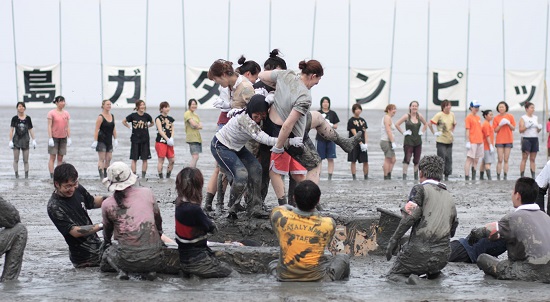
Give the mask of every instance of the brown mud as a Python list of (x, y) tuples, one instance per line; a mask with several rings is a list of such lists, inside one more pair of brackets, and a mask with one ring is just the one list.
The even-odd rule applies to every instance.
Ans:
[[(67, 245), (46, 214), (46, 205), (53, 188), (47, 170), (46, 109), (30, 109), (26, 111), (33, 119), (39, 147), (30, 154), (30, 179), (15, 179), (12, 168), (12, 151), (6, 145), (0, 160), (0, 194), (18, 209), (29, 235), (19, 282), (0, 283), (0, 301), (66, 301), (71, 300), (92, 301), (109, 300), (132, 301), (206, 301), (323, 301), (334, 300), (338, 301), (469, 300), (533, 300), (550, 301), (550, 289), (547, 284), (533, 282), (501, 281), (485, 276), (474, 264), (450, 263), (443, 270), (442, 276), (435, 280), (422, 280), (418, 286), (389, 282), (385, 277), (392, 264), (382, 256), (369, 254), (351, 259), (351, 278), (344, 282), (320, 283), (282, 283), (265, 274), (242, 274), (235, 272), (228, 278), (216, 280), (183, 279), (176, 275), (161, 275), (153, 282), (137, 280), (121, 281), (112, 273), (101, 273), (98, 268), (75, 269), (69, 261)], [(362, 113), (369, 125), (369, 180), (352, 181), (346, 155), (338, 148), (333, 181), (327, 180), (325, 163), (320, 183), (323, 207), (332, 215), (349, 219), (353, 217), (366, 218), (379, 216), (378, 207), (398, 213), (414, 183), (410, 166), (408, 181), (400, 180), (403, 150), (397, 149), (397, 161), (390, 181), (383, 181), (382, 168), (383, 155), (379, 146), (381, 112), (366, 112)], [(456, 203), (459, 222), (457, 237), (467, 235), (471, 228), (496, 220), (512, 210), (510, 198), (514, 181), (519, 175), (519, 136), (516, 131), (508, 181), (464, 181), (462, 176), (465, 153), (463, 123), (464, 113), (456, 113), (459, 123), (455, 137), (453, 171), (448, 187)], [(71, 115), (72, 145), (65, 160), (75, 165), (80, 174), (80, 182), (93, 194), (108, 194), (97, 176), (97, 155), (91, 148), (93, 126), (100, 109), (73, 109), (69, 99), (67, 109)], [(163, 219), (163, 228), (167, 236), (174, 237), (174, 180), (177, 173), (191, 158), (185, 141), (182, 117), (185, 110), (174, 108), (170, 115), (176, 119), (176, 165), (172, 179), (159, 180), (156, 171), (156, 155), (152, 146), (153, 157), (150, 161), (146, 179), (140, 179), (138, 184), (152, 188), (159, 203)], [(204, 149), (197, 164), (207, 180), (212, 173), (214, 162), (208, 145), (214, 133), (218, 112), (214, 110), (198, 110), (205, 128), (202, 132)], [(128, 162), (130, 130), (122, 127), (121, 120), (132, 111), (117, 108), (114, 112), (119, 138), (119, 147), (114, 153), (114, 159)], [(251, 233), (268, 238), (268, 222), (252, 227), (241, 218), (234, 223), (240, 232)], [(7, 139), (11, 117), (16, 113), (14, 108), (0, 108), (0, 122), (4, 127)], [(424, 143), (423, 154), (435, 154), (434, 136), (430, 135)], [(538, 172), (546, 162), (545, 140), (536, 163)], [(349, 117), (346, 111), (338, 110), (341, 121), (338, 133), (345, 134), (345, 122)], [(265, 202), (269, 208), (276, 206), (277, 201), (271, 189)], [(90, 215), (94, 222), (101, 222), (101, 210), (91, 210)], [(155, 118), (157, 111), (150, 107), (149, 113)], [(150, 129), (151, 141), (157, 132)], [(491, 169), (496, 180), (495, 164)], [(21, 162), (19, 175), (24, 175)], [(220, 221), (220, 228), (229, 228)], [(398, 142), (402, 144), (402, 137), (398, 135)], [(405, 111), (400, 110), (395, 119)], [(234, 240), (239, 240), (237, 231)], [(138, 163), (138, 176), (141, 170)]]

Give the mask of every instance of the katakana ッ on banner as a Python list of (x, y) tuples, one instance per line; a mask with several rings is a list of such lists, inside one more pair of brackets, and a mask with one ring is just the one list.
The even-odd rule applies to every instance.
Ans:
[(33, 105), (48, 104), (52, 103), (55, 97), (60, 94), (60, 71), (59, 64), (56, 65), (36, 67), (17, 65), (18, 95), (18, 101), (24, 102), (32, 106)]
[(103, 70), (103, 94), (104, 98), (110, 100), (114, 106), (121, 107), (129, 107), (133, 108), (137, 100), (145, 100), (145, 66), (127, 66), (123, 67), (119, 66), (110, 66), (104, 65)]
[(208, 74), (208, 68), (203, 68), (187, 67), (186, 79), (187, 83), (186, 82), (187, 99), (196, 99), (199, 107), (213, 108), (212, 103), (216, 96), (220, 94), (219, 90), (220, 86), (212, 81), (208, 79), (207, 72)]
[(448, 99), (453, 107), (461, 109), (465, 108), (467, 100), (467, 82), (465, 70), (454, 70), (430, 69), (428, 79), (428, 96), (427, 107), (431, 110), (441, 110), (441, 102)]
[(528, 101), (535, 104), (535, 108), (542, 111), (543, 110), (544, 94), (544, 70), (521, 71), (515, 70), (506, 70), (505, 75), (505, 86), (506, 102), (508, 103), (510, 110), (517, 111), (524, 111), (524, 104)]
[(363, 109), (384, 109), (389, 103), (389, 89), (390, 69), (360, 69), (350, 68), (350, 104), (350, 108), (356, 103), (361, 104)]

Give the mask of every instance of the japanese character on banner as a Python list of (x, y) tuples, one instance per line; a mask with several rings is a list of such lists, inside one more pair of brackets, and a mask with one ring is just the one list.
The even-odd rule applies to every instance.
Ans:
[(441, 110), (441, 104), (443, 100), (449, 100), (452, 107), (464, 108), (466, 103), (467, 84), (465, 70), (454, 70), (430, 69), (428, 81), (428, 109), (433, 110)]
[(389, 102), (389, 85), (390, 69), (381, 69), (377, 70), (365, 69), (352, 69), (350, 71), (350, 108), (354, 103), (361, 104), (363, 109), (384, 109)]
[(544, 70), (519, 71), (517, 70), (506, 70), (505, 75), (505, 85), (506, 101), (508, 104), (511, 111), (524, 111), (524, 106), (527, 101), (535, 104), (535, 108), (544, 108)]
[(220, 86), (207, 78), (208, 69), (188, 67), (187, 70), (187, 81), (186, 85), (187, 93), (187, 98), (190, 99), (195, 98), (200, 106), (204, 106), (207, 108), (213, 108), (213, 102), (215, 101), (216, 97), (220, 95)]
[(104, 98), (109, 100), (114, 104), (118, 106), (133, 107), (136, 101), (145, 99), (145, 80), (144, 73), (145, 67), (143, 66), (124, 67), (110, 66), (104, 66), (103, 85)]
[(38, 103), (45, 104), (52, 103), (56, 95), (60, 95), (60, 80), (59, 65), (36, 67), (17, 65), (18, 89), (18, 100), (27, 103)]

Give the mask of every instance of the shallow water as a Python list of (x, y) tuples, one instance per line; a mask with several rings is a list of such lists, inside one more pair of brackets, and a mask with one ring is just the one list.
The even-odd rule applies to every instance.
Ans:
[[(345, 282), (323, 283), (281, 283), (266, 275), (240, 275), (236, 273), (227, 279), (213, 280), (183, 279), (177, 276), (164, 275), (152, 282), (133, 279), (126, 281), (117, 280), (114, 274), (102, 273), (96, 268), (74, 269), (69, 261), (67, 245), (47, 216), (46, 205), (54, 186), (48, 180), (45, 125), (47, 109), (30, 109), (26, 112), (33, 118), (39, 148), (30, 152), (31, 171), (29, 180), (13, 178), (11, 150), (4, 149), (5, 155), (0, 160), (0, 195), (15, 205), (29, 231), (29, 238), (19, 281), (0, 284), (0, 301), (80, 300), (85, 301), (113, 300), (130, 301), (188, 301), (218, 300), (235, 301), (241, 300), (284, 301), (335, 301), (456, 300), (550, 300), (550, 290), (546, 284), (496, 280), (485, 276), (475, 265), (450, 263), (443, 271), (444, 276), (436, 280), (424, 280), (417, 286), (388, 282), (384, 277), (391, 264), (381, 256), (353, 257), (350, 280)], [(321, 175), (322, 202), (329, 211), (346, 216), (377, 216), (376, 208), (381, 207), (397, 212), (415, 182), (395, 179), (391, 181), (383, 181), (381, 168), (383, 156), (378, 144), (381, 113), (365, 112), (364, 116), (369, 124), (369, 142), (370, 180), (352, 181), (345, 155), (339, 148), (333, 181), (326, 181), (326, 171)], [(520, 156), (517, 147), (513, 149), (510, 164), (509, 181), (475, 182), (466, 183), (462, 180), (464, 157), (464, 131), (459, 125), (456, 136), (453, 171), (454, 175), (448, 184), (457, 206), (459, 221), (457, 236), (466, 236), (472, 227), (496, 220), (512, 210), (510, 196), (514, 179), (519, 176), (518, 168)], [(96, 166), (97, 155), (90, 147), (94, 122), (99, 110), (93, 109), (68, 109), (72, 117), (71, 123), (73, 144), (69, 149), (66, 161), (74, 164), (79, 171), (81, 183), (93, 194), (107, 194), (98, 179)], [(140, 180), (141, 185), (151, 187), (160, 203), (165, 234), (174, 236), (174, 179), (159, 181), (156, 175), (156, 154), (149, 163), (148, 180)], [(209, 152), (209, 143), (215, 128), (216, 111), (198, 111), (206, 127), (203, 133), (203, 152), (198, 164), (207, 180), (212, 171), (214, 161)], [(175, 110), (171, 113), (176, 119), (176, 172), (189, 162), (190, 156), (183, 135), (182, 110)], [(120, 120), (131, 111), (116, 110), (115, 114), (120, 144), (113, 159), (128, 162), (130, 130), (120, 126)], [(0, 124), (8, 125), (16, 110), (0, 108)], [(435, 154), (435, 144), (432, 136), (424, 145), (424, 154)], [(394, 177), (401, 174), (402, 151), (398, 149)], [(100, 210), (91, 210), (90, 215), (94, 222), (100, 222)], [(269, 207), (277, 205), (271, 190), (266, 201)], [(545, 154), (537, 158), (537, 170), (545, 164)], [(346, 119), (346, 112), (339, 111), (341, 121)], [(339, 132), (344, 134), (345, 123), (341, 123)], [(463, 120), (463, 113), (457, 113), (457, 120)]]

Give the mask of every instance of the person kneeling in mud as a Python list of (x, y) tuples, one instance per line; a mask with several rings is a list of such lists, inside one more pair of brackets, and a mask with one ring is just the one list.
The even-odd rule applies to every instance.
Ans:
[(297, 185), (294, 192), (294, 199), (298, 208), (287, 205), (278, 206), (273, 209), (271, 215), (271, 223), (274, 231), (279, 241), (280, 249), (279, 259), (270, 262), (270, 270), (275, 270), (278, 281), (329, 281), (344, 280), (348, 278), (350, 273), (349, 254), (338, 254), (333, 257), (324, 254), (328, 245), (334, 237), (336, 225), (332, 218), (321, 216), (315, 208), (320, 200), (321, 192), (317, 184), (309, 180), (305, 180)]
[(19, 276), (23, 259), (24, 250), (26, 246), (27, 238), (27, 229), (21, 222), (19, 213), (15, 207), (0, 197), (0, 257), (5, 254), (4, 268), (1, 276), (0, 277), (0, 282), (16, 280)]
[[(277, 137), (271, 137), (263, 131), (260, 126), (261, 121), (267, 117), (268, 105), (265, 101), (265, 97), (261, 95), (254, 95), (251, 99), (246, 108), (236, 113), (223, 128), (218, 131), (212, 140), (211, 145), (211, 151), (218, 164), (231, 183), (231, 187), (229, 205), (229, 217), (233, 219), (237, 218), (237, 208), (238, 202), (246, 190), (248, 196), (246, 208), (248, 216), (258, 218), (267, 218), (269, 214), (263, 211), (262, 207), (261, 190), (261, 181), (262, 167), (256, 158), (249, 150), (244, 147), (248, 140), (253, 139), (265, 145), (274, 146), (277, 141)], [(286, 143), (296, 147), (302, 147), (302, 137), (289, 138)]]
[[(104, 242), (105, 250), (102, 257), (101, 269), (108, 272), (112, 266), (119, 274), (119, 279), (128, 280), (128, 273), (142, 274), (147, 280), (155, 280), (157, 272), (161, 272), (164, 264), (163, 244), (161, 239), (162, 233), (162, 220), (159, 208), (150, 188), (132, 186), (137, 182), (137, 176), (131, 172), (130, 167), (122, 162), (115, 162), (108, 167), (106, 178), (103, 182), (110, 192), (114, 192), (112, 197), (107, 198), (101, 206), (104, 226)], [(111, 243), (112, 234), (119, 243)]]
[(488, 254), (481, 254), (477, 259), (477, 266), (487, 274), (499, 279), (550, 282), (550, 231), (550, 217), (543, 212), (535, 202), (538, 194), (538, 185), (532, 178), (522, 177), (517, 180), (512, 195), (512, 201), (515, 211), (506, 215), (497, 222), (493, 222), (472, 231), (469, 238), (474, 242), (482, 238), (493, 240), (505, 239), (508, 252), (508, 259), (500, 260)]
[(408, 241), (401, 249), (388, 275), (388, 279), (395, 281), (403, 280), (415, 285), (418, 276), (426, 274), (429, 279), (438, 277), (441, 271), (447, 264), (451, 250), (450, 245), (450, 238), (453, 237), (458, 224), (456, 208), (452, 196), (447, 190), (446, 185), (440, 182), (443, 176), (444, 163), (442, 158), (436, 155), (424, 156), (419, 163), (419, 172), (420, 184), (415, 185), (411, 190), (408, 201), (401, 211), (403, 215), (399, 224), (387, 246), (386, 255), (388, 262), (397, 253), (402, 236), (412, 227), (411, 234)]
[(89, 209), (100, 208), (106, 197), (90, 195), (86, 189), (78, 183), (78, 173), (74, 166), (67, 163), (63, 163), (55, 168), (53, 175), (53, 181), (55, 189), (49, 200), (47, 207), (47, 211), (50, 218), (64, 238), (69, 247), (69, 254), (72, 264), (77, 268), (99, 266), (100, 264), (101, 248), (102, 242), (96, 233), (103, 229), (103, 223), (93, 224), (86, 210)]
[(215, 233), (217, 230), (215, 223), (207, 217), (201, 207), (202, 195), (202, 190), (204, 183), (204, 179), (202, 173), (198, 169), (190, 167), (186, 167), (179, 172), (176, 178), (176, 191), (178, 196), (176, 200), (175, 216), (176, 220), (176, 240), (178, 247), (181, 268), (184, 274), (193, 275), (203, 278), (220, 278), (229, 276), (233, 271), (219, 261), (207, 244), (207, 237), (209, 233)]

